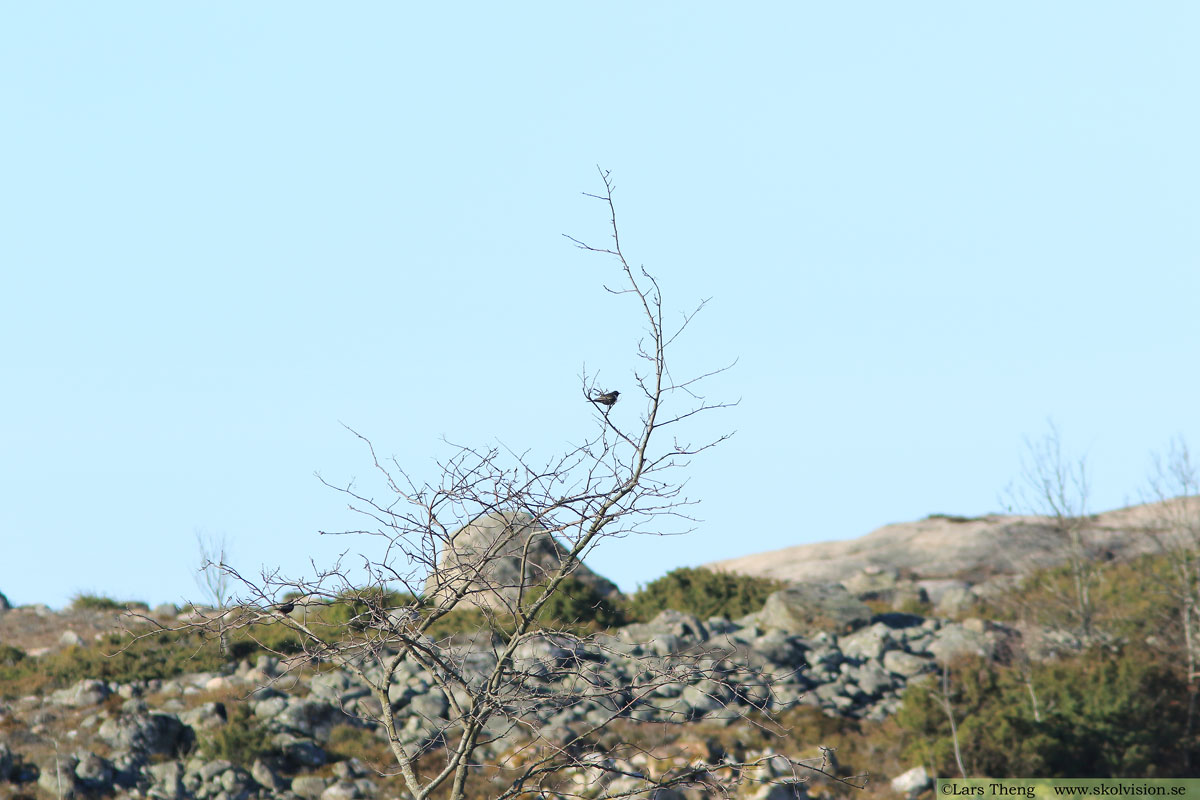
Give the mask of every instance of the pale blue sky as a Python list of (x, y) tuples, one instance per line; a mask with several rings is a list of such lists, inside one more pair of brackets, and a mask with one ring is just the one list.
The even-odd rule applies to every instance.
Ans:
[(1023, 436), (1040, 434), (1051, 416), (1092, 464), (1096, 509), (1136, 499), (1150, 452), (1180, 433), (1200, 447), (1200, 264), (1198, 260), (1200, 13), (1194, 3), (656, 4), (288, 4), (9, 4), (0, 11), (0, 316), (5, 380), (0, 399), (0, 589), (14, 602), (62, 605), (79, 590), (158, 602), (194, 596), (195, 531), (229, 537), (237, 564), (299, 570), (345, 546), (314, 533), (348, 524), (341, 498), (318, 484), (314, 470), (336, 483), (369, 472), (365, 454), (339, 423), (356, 427), (419, 474), (443, 451), (439, 438), (552, 453), (590, 424), (577, 377), (585, 360), (614, 389), (629, 384), (631, 330), (600, 286), (612, 265), (572, 248), (561, 233), (602, 240), (604, 211), (579, 193), (597, 190), (596, 163), (614, 171), (627, 254), (659, 275), (672, 309), (713, 298), (680, 356), (682, 366), (741, 360), (713, 389), (743, 403), (713, 424), (739, 433), (693, 466), (688, 494), (703, 500), (691, 538), (616, 541), (590, 563), (629, 590), (678, 566), (850, 535), (935, 512), (978, 514), (998, 509), (998, 495), (1018, 470)]

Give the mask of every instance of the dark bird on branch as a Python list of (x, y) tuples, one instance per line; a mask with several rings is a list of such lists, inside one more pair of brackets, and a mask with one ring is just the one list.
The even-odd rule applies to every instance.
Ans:
[(293, 611), (295, 607), (294, 603), (290, 601), (287, 601), (276, 606), (275, 610), (284, 615), (288, 615)]
[(592, 398), (590, 398), (590, 402), (608, 407), (612, 407), (617, 402), (620, 392), (615, 390), (610, 392), (599, 394)]

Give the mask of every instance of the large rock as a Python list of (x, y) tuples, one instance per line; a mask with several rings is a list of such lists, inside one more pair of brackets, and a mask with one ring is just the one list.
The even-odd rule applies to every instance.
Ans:
[(290, 698), (287, 706), (284, 710), (270, 718), (270, 726), (272, 730), (282, 730), (305, 737), (323, 741), (327, 739), (333, 727), (348, 720), (346, 715), (340, 708), (322, 700), (310, 698), (306, 699)]
[(895, 649), (895, 643), (891, 628), (882, 622), (878, 622), (868, 627), (863, 628), (849, 635), (839, 638), (839, 645), (842, 652), (850, 658), (862, 660), (878, 660), (883, 656), (884, 652), (890, 649)]
[(5, 742), (0, 741), (0, 782), (5, 782), (10, 780), (17, 773), (17, 760), (8, 746)]
[(320, 795), (320, 800), (357, 800), (365, 796), (360, 787), (351, 781), (339, 780), (325, 788)]
[[(557, 539), (526, 512), (496, 512), (483, 515), (452, 534), (449, 545), (440, 555), (438, 568), (426, 582), (425, 595), (434, 597), (468, 587), (470, 602), (490, 608), (511, 609), (515, 604), (522, 585), (527, 587), (543, 583), (560, 569), (567, 551)], [(579, 563), (572, 574), (604, 597), (618, 592), (616, 585)]]
[(776, 592), (769, 596), (761, 612), (757, 615), (758, 621), (764, 628), (776, 628), (791, 634), (810, 635), (823, 631), (839, 634), (851, 631), (867, 623), (872, 615), (870, 608), (864, 603), (856, 599), (840, 584), (798, 584)]
[(105, 682), (94, 679), (84, 679), (70, 687), (52, 693), (50, 699), (52, 704), (77, 707), (83, 707), (95, 705), (106, 699), (110, 693), (109, 687)]
[(72, 630), (66, 630), (59, 636), (59, 645), (66, 648), (73, 647), (82, 647), (86, 646), (86, 642), (79, 634)]
[(287, 789), (288, 785), (271, 766), (261, 759), (256, 759), (252, 767), (251, 774), (255, 781), (271, 793), (277, 795)]
[[(1052, 530), (1052, 520), (1045, 517), (993, 515), (976, 518), (934, 515), (921, 520), (888, 525), (856, 539), (798, 545), (774, 551), (743, 556), (706, 565), (712, 569), (791, 581), (845, 581), (870, 568), (884, 575), (894, 570), (915, 580), (958, 578), (977, 584), (999, 574), (1014, 574), (1063, 563), (1066, 556)], [(1099, 558), (1124, 561), (1158, 550), (1157, 538), (1148, 534), (1165, 515), (1187, 512), (1187, 503), (1200, 503), (1195, 497), (1178, 499), (1110, 511), (1090, 517), (1087, 536), (1089, 552)], [(954, 601), (937, 597), (927, 584), (922, 584), (934, 602), (946, 608)]]
[(890, 672), (908, 678), (914, 677), (932, 669), (934, 665), (932, 660), (927, 658), (897, 650), (885, 652), (883, 659), (883, 667)]
[(289, 733), (280, 733), (272, 738), (272, 745), (278, 750), (286, 764), (294, 769), (316, 768), (325, 764), (328, 758), (327, 754), (321, 747), (311, 740), (302, 738)]
[(953, 579), (928, 579), (919, 582), (919, 586), (925, 591), (937, 614), (945, 616), (953, 616), (969, 606), (976, 599), (971, 590), (971, 585), (965, 581)]
[(186, 792), (183, 782), (184, 770), (181, 764), (176, 761), (169, 761), (146, 766), (145, 771), (150, 781), (151, 787), (149, 792), (151, 797), (166, 800), (173, 800), (184, 796)]
[(892, 779), (891, 784), (893, 790), (899, 793), (911, 796), (919, 794), (931, 785), (932, 781), (925, 767), (919, 765)]
[(306, 775), (297, 777), (292, 780), (291, 787), (292, 792), (299, 797), (305, 800), (315, 800), (320, 797), (327, 787), (327, 780), (323, 777)]
[(647, 623), (636, 623), (625, 626), (618, 633), (618, 638), (625, 642), (641, 646), (654, 655), (664, 656), (684, 651), (708, 639), (708, 630), (697, 616), (666, 608)]
[(71, 798), (77, 795), (81, 787), (75, 773), (78, 760), (75, 756), (67, 756), (51, 759), (42, 767), (38, 780), (38, 786), (53, 797), (62, 798)]
[(189, 746), (194, 740), (193, 731), (172, 714), (161, 713), (139, 714), (123, 714), (119, 717), (105, 721), (96, 734), (114, 750), (130, 750), (149, 755), (171, 755)]
[(841, 583), (860, 600), (885, 604), (893, 608), (913, 607), (929, 603), (930, 599), (925, 589), (911, 580), (902, 578), (900, 570), (876, 565), (870, 565)]
[(228, 716), (224, 704), (219, 702), (208, 702), (184, 712), (179, 715), (180, 720), (195, 730), (207, 730), (219, 727), (227, 723)]
[(86, 787), (94, 791), (103, 791), (109, 789), (113, 781), (114, 771), (112, 763), (94, 753), (86, 751), (76, 752), (77, 763), (74, 770), (77, 778)]
[(977, 619), (959, 623), (950, 623), (942, 627), (935, 635), (928, 649), (941, 664), (949, 663), (962, 657), (975, 656), (989, 659), (996, 656), (1000, 637), (997, 632), (989, 629)]

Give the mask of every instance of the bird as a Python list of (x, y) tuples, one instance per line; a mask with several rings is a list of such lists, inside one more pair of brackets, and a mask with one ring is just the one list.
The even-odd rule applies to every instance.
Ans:
[(590, 402), (606, 406), (611, 407), (617, 402), (620, 392), (615, 390), (613, 391), (599, 394), (589, 399)]
[(295, 606), (293, 602), (287, 601), (276, 606), (275, 610), (281, 614), (286, 615), (290, 614), (294, 610)]

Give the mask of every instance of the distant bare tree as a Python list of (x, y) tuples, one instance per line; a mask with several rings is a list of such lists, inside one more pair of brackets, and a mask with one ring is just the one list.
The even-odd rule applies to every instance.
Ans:
[(225, 613), (234, 594), (233, 579), (227, 568), (229, 549), (226, 535), (223, 533), (219, 536), (197, 530), (195, 534), (199, 556), (199, 564), (193, 576), (204, 600), (219, 612), (216, 616), (218, 622), (221, 651), (223, 655), (228, 653), (228, 632), (223, 623), (226, 617)]
[(962, 778), (968, 778), (963, 761), (956, 720), (953, 709), (950, 680), (950, 670), (948, 665), (943, 665), (941, 671), (940, 691), (931, 693), (941, 706), (948, 719), (956, 765)]
[[(1099, 568), (1089, 541), (1090, 517), (1087, 509), (1090, 490), (1085, 456), (1075, 459), (1064, 456), (1061, 433), (1051, 419), (1046, 433), (1039, 439), (1026, 439), (1019, 478), (1008, 490), (1014, 508), (1024, 513), (1042, 516), (1046, 519), (1041, 546), (1066, 563), (1070, 576), (1070, 592), (1059, 599), (1062, 605), (1074, 619), (1078, 634), (1085, 643), (1094, 639), (1096, 611), (1092, 591), (1096, 584)], [(1046, 586), (1054, 593), (1056, 587)]]
[(1181, 438), (1171, 442), (1165, 455), (1155, 453), (1149, 492), (1151, 499), (1157, 503), (1150, 530), (1158, 543), (1160, 552), (1167, 556), (1167, 588), (1180, 614), (1179, 623), (1189, 680), (1200, 678), (1200, 551), (1200, 483), (1186, 444)]
[[(228, 612), (189, 624), (209, 630), (233, 628), (253, 637), (267, 626), (283, 626), (300, 640), (304, 656), (285, 662), (295, 669), (314, 660), (342, 667), (371, 691), (371, 697), (346, 710), (382, 727), (408, 799), (423, 800), (433, 795), (460, 800), (481, 784), (493, 800), (539, 796), (581, 797), (604, 785), (606, 798), (647, 796), (656, 789), (699, 785), (718, 795), (754, 775), (766, 759), (740, 761), (727, 755), (695, 754), (676, 766), (631, 768), (628, 758), (649, 748), (603, 739), (618, 720), (684, 722), (690, 712), (676, 700), (684, 687), (718, 701), (715, 713), (771, 727), (769, 676), (757, 676), (727, 649), (689, 655), (659, 652), (615, 638), (569, 631), (545, 617), (551, 603), (585, 574), (581, 561), (603, 541), (633, 533), (659, 533), (690, 525), (679, 473), (698, 454), (726, 440), (728, 433), (693, 442), (687, 432), (690, 423), (730, 404), (705, 398), (702, 383), (728, 366), (684, 378), (673, 375), (667, 361), (703, 303), (669, 323), (659, 283), (645, 268), (632, 268), (621, 247), (610, 175), (602, 170), (603, 192), (592, 196), (605, 206), (612, 241), (600, 247), (569, 237), (581, 249), (613, 258), (616, 268), (609, 294), (636, 307), (644, 326), (631, 383), (620, 394), (583, 373), (581, 410), (590, 414), (593, 434), (545, 461), (501, 446), (451, 446), (433, 481), (418, 480), (395, 459), (386, 459), (361, 435), (380, 485), (376, 491), (328, 482), (367, 523), (363, 528), (329, 534), (353, 538), (353, 556), (304, 578), (287, 578), (272, 570), (251, 577), (209, 557), (239, 587), (240, 597)], [(547, 739), (537, 717), (548, 708), (568, 710), (580, 705), (591, 709), (583, 721)], [(823, 771), (822, 763), (778, 757), (798, 776)], [(404, 693), (411, 680), (421, 682), (433, 701), (423, 706)], [(470, 620), (468, 630), (449, 636), (444, 627), (455, 619)], [(613, 680), (608, 657), (621, 678)]]
[(1165, 454), (1155, 454), (1149, 486), (1149, 500), (1156, 502), (1150, 529), (1165, 560), (1165, 574), (1155, 575), (1167, 593), (1178, 616), (1178, 628), (1183, 659), (1189, 687), (1189, 701), (1186, 731), (1189, 739), (1196, 727), (1197, 704), (1200, 693), (1200, 475), (1191, 460), (1187, 444), (1181, 436), (1171, 441)]

